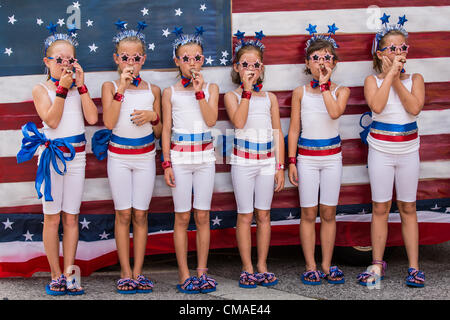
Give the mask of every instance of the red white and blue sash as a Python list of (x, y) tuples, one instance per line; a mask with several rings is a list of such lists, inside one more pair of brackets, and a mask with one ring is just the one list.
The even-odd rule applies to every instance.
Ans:
[(298, 152), (300, 155), (311, 156), (326, 156), (336, 154), (341, 152), (341, 141), (340, 136), (336, 136), (336, 137), (328, 139), (308, 139), (300, 137), (298, 143)]
[(272, 142), (257, 143), (242, 139), (234, 138), (233, 150), (233, 154), (236, 156), (247, 159), (251, 159), (262, 160), (274, 157), (273, 146)]
[(379, 140), (397, 142), (410, 141), (416, 139), (418, 136), (418, 131), (417, 122), (412, 122), (404, 125), (383, 123), (384, 122), (373, 121), (370, 127), (370, 135), (374, 138)]
[(213, 149), (213, 140), (211, 132), (207, 131), (209, 132), (186, 134), (178, 133), (172, 133), (171, 144), (171, 150), (179, 152), (197, 152), (209, 150)]

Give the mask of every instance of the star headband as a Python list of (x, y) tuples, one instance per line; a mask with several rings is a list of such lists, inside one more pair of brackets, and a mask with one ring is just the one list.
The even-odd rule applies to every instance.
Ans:
[(242, 32), (238, 30), (234, 35), (236, 36), (238, 41), (234, 50), (234, 56), (235, 54), (234, 61), (237, 54), (242, 47), (248, 46), (252, 46), (257, 48), (262, 52), (264, 52), (265, 47), (263, 43), (261, 41), (263, 37), (265, 37), (262, 30), (259, 32), (255, 32), (255, 36), (256, 40), (255, 39), (251, 39), (245, 40), (244, 37), (245, 32)]
[(118, 21), (114, 23), (119, 31), (119, 33), (114, 36), (113, 41), (113, 42), (117, 44), (121, 41), (127, 38), (134, 37), (138, 38), (140, 40), (145, 44), (145, 36), (146, 35), (141, 32), (142, 31), (147, 27), (147, 24), (143, 21), (138, 22), (137, 29), (138, 30), (127, 30), (125, 26), (128, 23), (125, 21), (121, 21), (119, 18)]
[(176, 51), (179, 47), (187, 44), (192, 43), (200, 45), (203, 50), (203, 40), (202, 36), (205, 31), (202, 25), (198, 27), (195, 27), (196, 32), (195, 30), (194, 34), (184, 34), (183, 31), (183, 27), (175, 27), (175, 29), (171, 32), (175, 34), (176, 38), (172, 44), (173, 48), (173, 58), (176, 58)]
[(328, 25), (328, 35), (324, 34), (320, 35), (318, 35), (316, 29), (317, 25), (313, 25), (309, 24), (308, 28), (305, 29), (307, 30), (312, 37), (306, 42), (305, 52), (306, 52), (310, 45), (316, 41), (320, 39), (328, 42), (335, 48), (339, 48), (339, 46), (336, 42), (331, 36), (332, 34), (335, 35), (335, 33), (339, 28), (336, 27), (334, 22), (332, 25)]
[(77, 30), (79, 30), (73, 25), (71, 25), (69, 29), (67, 34), (61, 33), (57, 33), (56, 29), (57, 27), (56, 25), (51, 22), (50, 21), (50, 25), (46, 27), (51, 35), (45, 39), (44, 43), (45, 49), (45, 56), (46, 54), (48, 49), (54, 42), (59, 40), (63, 40), (68, 42), (75, 47), (79, 46), (78, 45), (78, 43), (74, 38)]
[(408, 21), (405, 16), (405, 15), (399, 17), (397, 24), (390, 24), (389, 26), (389, 21), (390, 15), (386, 15), (384, 12), (383, 17), (380, 18), (380, 19), (382, 23), (382, 27), (376, 34), (373, 41), (372, 50), (372, 54), (375, 55), (377, 50), (379, 50), (379, 44), (381, 40), (385, 35), (391, 31), (395, 30), (400, 32), (406, 37), (408, 37), (408, 33), (403, 26), (406, 21)]

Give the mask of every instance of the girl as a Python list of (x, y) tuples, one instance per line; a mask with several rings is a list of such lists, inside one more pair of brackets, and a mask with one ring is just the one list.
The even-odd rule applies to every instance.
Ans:
[(408, 275), (405, 283), (410, 286), (423, 287), (425, 280), (424, 272), (419, 271), (418, 252), (418, 226), (416, 210), (416, 197), (419, 175), (419, 139), (416, 119), (423, 107), (425, 93), (423, 77), (419, 74), (406, 74), (403, 69), (406, 62), (406, 58), (409, 47), (407, 43), (407, 31), (402, 27), (406, 20), (405, 16), (401, 17), (397, 25), (387, 25), (389, 16), (384, 15), (382, 19), (384, 26), (382, 30), (377, 33), (373, 49), (374, 67), (378, 74), (369, 76), (365, 79), (364, 88), (365, 97), (373, 115), (373, 119), (367, 141), (369, 145), (368, 162), (368, 170), (371, 187), (373, 208), (372, 213), (371, 234), (373, 262), (372, 272), (363, 272), (358, 277), (359, 283), (363, 285), (373, 284), (384, 277), (387, 264), (383, 259), (388, 230), (388, 220), (392, 199), (392, 189), (395, 180), (397, 202), (402, 223), (402, 232), (409, 263)]
[[(155, 139), (160, 137), (162, 126), (160, 120), (160, 88), (141, 79), (139, 74), (146, 59), (145, 48), (145, 35), (140, 32), (146, 26), (144, 22), (139, 23), (138, 31), (123, 29), (124, 22), (117, 24), (122, 31), (114, 37), (115, 51), (113, 58), (118, 67), (120, 78), (114, 81), (105, 82), (102, 87), (103, 120), (105, 125), (112, 133), (108, 148), (108, 161), (107, 165), (108, 177), (115, 208), (115, 236), (118, 254), (121, 267), (121, 277), (117, 283), (117, 292), (124, 294), (152, 292), (153, 282), (141, 274), (142, 270), (147, 242), (148, 228), (148, 210), (154, 186), (156, 173), (155, 164)], [(130, 264), (130, 242), (129, 235), (131, 222), (133, 226), (134, 265), (132, 270)]]
[[(191, 35), (182, 35), (182, 28), (177, 28), (175, 32), (177, 37), (173, 45), (173, 58), (182, 79), (174, 85), (164, 90), (162, 100), (164, 118), (163, 119), (162, 148), (164, 160), (163, 165), (166, 184), (171, 188), (174, 204), (175, 217), (174, 230), (174, 243), (178, 265), (179, 283), (177, 287), (178, 291), (189, 294), (215, 291), (217, 284), (215, 280), (207, 276), (207, 263), (210, 239), (210, 208), (214, 184), (215, 166), (215, 158), (212, 138), (210, 128), (215, 125), (218, 115), (218, 109), (219, 87), (213, 83), (205, 83), (201, 70), (204, 60), (201, 32)], [(191, 212), (192, 189), (194, 194), (194, 215), (197, 231), (196, 235), (197, 253), (197, 276), (190, 276), (187, 261), (187, 250), (188, 246), (187, 233)]]
[[(341, 141), (339, 134), (339, 117), (344, 113), (350, 92), (348, 88), (330, 81), (331, 74), (336, 66), (338, 59), (336, 52), (337, 45), (330, 35), (335, 31), (331, 29), (329, 37), (315, 35), (307, 42), (305, 63), (306, 65), (305, 74), (312, 74), (313, 78), (310, 85), (301, 86), (293, 90), (290, 125), (288, 139), (289, 173), (290, 182), (299, 188), (299, 194), (301, 210), (300, 235), (302, 247), (306, 262), (306, 269), (301, 278), (303, 283), (309, 285), (316, 285), (321, 284), (321, 279), (326, 278), (328, 282), (333, 284), (344, 283), (344, 273), (336, 266), (331, 266), (336, 232), (336, 207), (338, 203), (342, 173)], [(314, 257), (316, 236), (315, 231), (316, 218), (318, 210), (318, 196), (320, 200), (320, 217), (321, 221), (320, 238), (322, 253), (322, 271), (318, 270)]]
[[(237, 214), (236, 235), (242, 263), (242, 270), (239, 281), (239, 286), (245, 288), (254, 288), (259, 284), (266, 286), (272, 286), (278, 283), (276, 276), (268, 271), (266, 262), (270, 243), (271, 228), (270, 219), (270, 211), (274, 188), (276, 192), (282, 191), (284, 184), (284, 141), (282, 132), (277, 98), (273, 93), (261, 91), (264, 75), (263, 54), (264, 46), (260, 41), (263, 36), (262, 32), (257, 33), (257, 40), (244, 41), (244, 34), (238, 31), (236, 35), (240, 41), (235, 50), (235, 55), (232, 73), (232, 81), (239, 85), (236, 89), (225, 94), (225, 104), (228, 115), (235, 128), (234, 144), (230, 162), (232, 166), (231, 172), (233, 186), (237, 204)], [(257, 226), (257, 246), (258, 250), (257, 273), (254, 273), (251, 257), (251, 225), (255, 208), (255, 214)]]
[[(34, 104), (37, 112), (43, 123), (43, 132), (47, 140), (45, 144), (45, 148), (39, 158), (39, 167), (47, 162), (50, 167), (51, 195), (46, 193), (42, 202), (44, 216), (43, 239), (44, 247), (50, 266), (52, 282), (45, 287), (48, 295), (62, 295), (66, 293), (73, 295), (83, 294), (84, 290), (77, 281), (67, 283), (67, 278), (71, 273), (67, 272), (74, 263), (79, 236), (78, 221), (84, 186), (86, 158), (85, 145), (85, 132), (84, 119), (91, 125), (95, 124), (98, 120), (97, 107), (93, 102), (84, 83), (84, 72), (76, 57), (75, 47), (77, 43), (73, 38), (65, 34), (55, 34), (56, 27), (50, 28), (53, 34), (45, 40), (45, 54), (43, 61), (48, 70), (48, 77), (46, 83), (40, 83), (34, 87), (32, 92)], [(63, 151), (65, 160), (74, 159), (65, 164), (67, 170), (63, 176), (57, 168), (50, 166), (48, 156), (49, 152), (57, 153)], [(60, 270), (59, 259), (59, 235), (58, 231), (61, 218), (63, 225), (63, 241), (64, 273)], [(65, 141), (67, 145), (59, 145), (58, 150), (53, 149), (53, 145), (58, 145), (58, 141)], [(58, 160), (58, 167), (61, 168), (62, 161)], [(50, 187), (46, 182), (45, 188)]]

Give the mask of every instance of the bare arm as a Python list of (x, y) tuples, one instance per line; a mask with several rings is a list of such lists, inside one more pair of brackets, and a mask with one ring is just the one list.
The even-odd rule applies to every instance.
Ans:
[[(212, 83), (209, 87), (209, 100), (204, 99), (198, 100), (199, 106), (204, 120), (208, 127), (213, 127), (216, 123), (218, 116), (219, 89), (217, 85)], [(195, 74), (195, 78), (193, 81), (194, 90), (197, 92), (202, 91), (203, 86), (204, 82), (203, 75), (197, 71)]]
[[(292, 96), (291, 110), (290, 123), (288, 137), (288, 157), (296, 157), (301, 126), (301, 102), (303, 94), (303, 90), (302, 87), (297, 87), (299, 88), (294, 89)], [(297, 169), (295, 164), (289, 164), (289, 170), (288, 172), (290, 181), (293, 185), (298, 186), (298, 178)]]
[(425, 97), (425, 88), (423, 76), (419, 74), (414, 74), (412, 78), (413, 82), (411, 92), (404, 86), (400, 79), (396, 79), (393, 83), (393, 87), (397, 93), (401, 101), (403, 106), (407, 112), (415, 116), (417, 116), (421, 111), (424, 105)]
[(342, 87), (337, 90), (336, 94), (336, 98), (335, 100), (330, 90), (327, 90), (321, 93), (328, 113), (332, 119), (337, 119), (344, 113), (350, 93), (350, 89), (346, 87)]

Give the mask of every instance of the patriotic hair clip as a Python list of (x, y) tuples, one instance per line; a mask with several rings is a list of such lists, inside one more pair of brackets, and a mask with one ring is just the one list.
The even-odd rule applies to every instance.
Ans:
[(336, 27), (335, 23), (331, 24), (333, 25), (328, 25), (328, 35), (324, 34), (320, 35), (318, 35), (316, 29), (317, 25), (313, 25), (309, 24), (308, 28), (305, 29), (307, 30), (312, 37), (306, 42), (306, 46), (305, 51), (306, 52), (310, 45), (319, 39), (324, 40), (328, 42), (335, 48), (339, 48), (339, 46), (336, 42), (331, 36), (332, 34), (335, 35), (335, 33), (339, 28)]
[(195, 27), (195, 31), (196, 30), (194, 34), (183, 34), (183, 27), (175, 27), (175, 29), (171, 32), (175, 34), (176, 38), (173, 43), (173, 58), (176, 58), (176, 50), (181, 46), (191, 43), (198, 44), (203, 50), (203, 40), (202, 36), (205, 31), (202, 26), (198, 26), (200, 27)]
[(372, 54), (375, 55), (377, 50), (380, 50), (379, 45), (379, 44), (381, 40), (385, 35), (391, 31), (395, 30), (401, 32), (405, 37), (406, 38), (408, 37), (408, 33), (404, 27), (404, 25), (407, 20), (405, 15), (399, 17), (397, 24), (389, 24), (389, 21), (390, 15), (386, 15), (386, 13), (384, 13), (382, 17), (380, 19), (382, 23), (382, 27), (381, 28), (376, 34), (373, 41), (372, 50)]
[(262, 30), (259, 32), (255, 32), (255, 38), (257, 39), (244, 39), (245, 32), (238, 31), (233, 35), (236, 36), (238, 41), (234, 50), (234, 53), (235, 57), (241, 48), (247, 46), (252, 46), (257, 48), (262, 52), (264, 52), (265, 48), (264, 44), (261, 41), (263, 37), (265, 37)]
[(45, 39), (44, 43), (45, 47), (45, 56), (47, 52), (47, 50), (55, 41), (62, 40), (66, 41), (73, 45), (74, 47), (78, 47), (78, 43), (75, 39), (76, 31), (80, 29), (78, 29), (73, 25), (72, 24), (68, 30), (68, 34), (61, 33), (57, 33), (56, 29), (58, 25), (56, 25), (51, 22), (50, 21), (50, 25), (46, 27), (51, 35)]
[(128, 23), (125, 21), (121, 21), (119, 18), (118, 20), (115, 24), (117, 28), (120, 32), (114, 36), (113, 41), (113, 42), (117, 44), (121, 41), (127, 38), (135, 37), (142, 41), (145, 45), (145, 36), (146, 35), (141, 32), (147, 27), (147, 24), (143, 21), (139, 21), (137, 26), (137, 30), (127, 30), (125, 25)]

